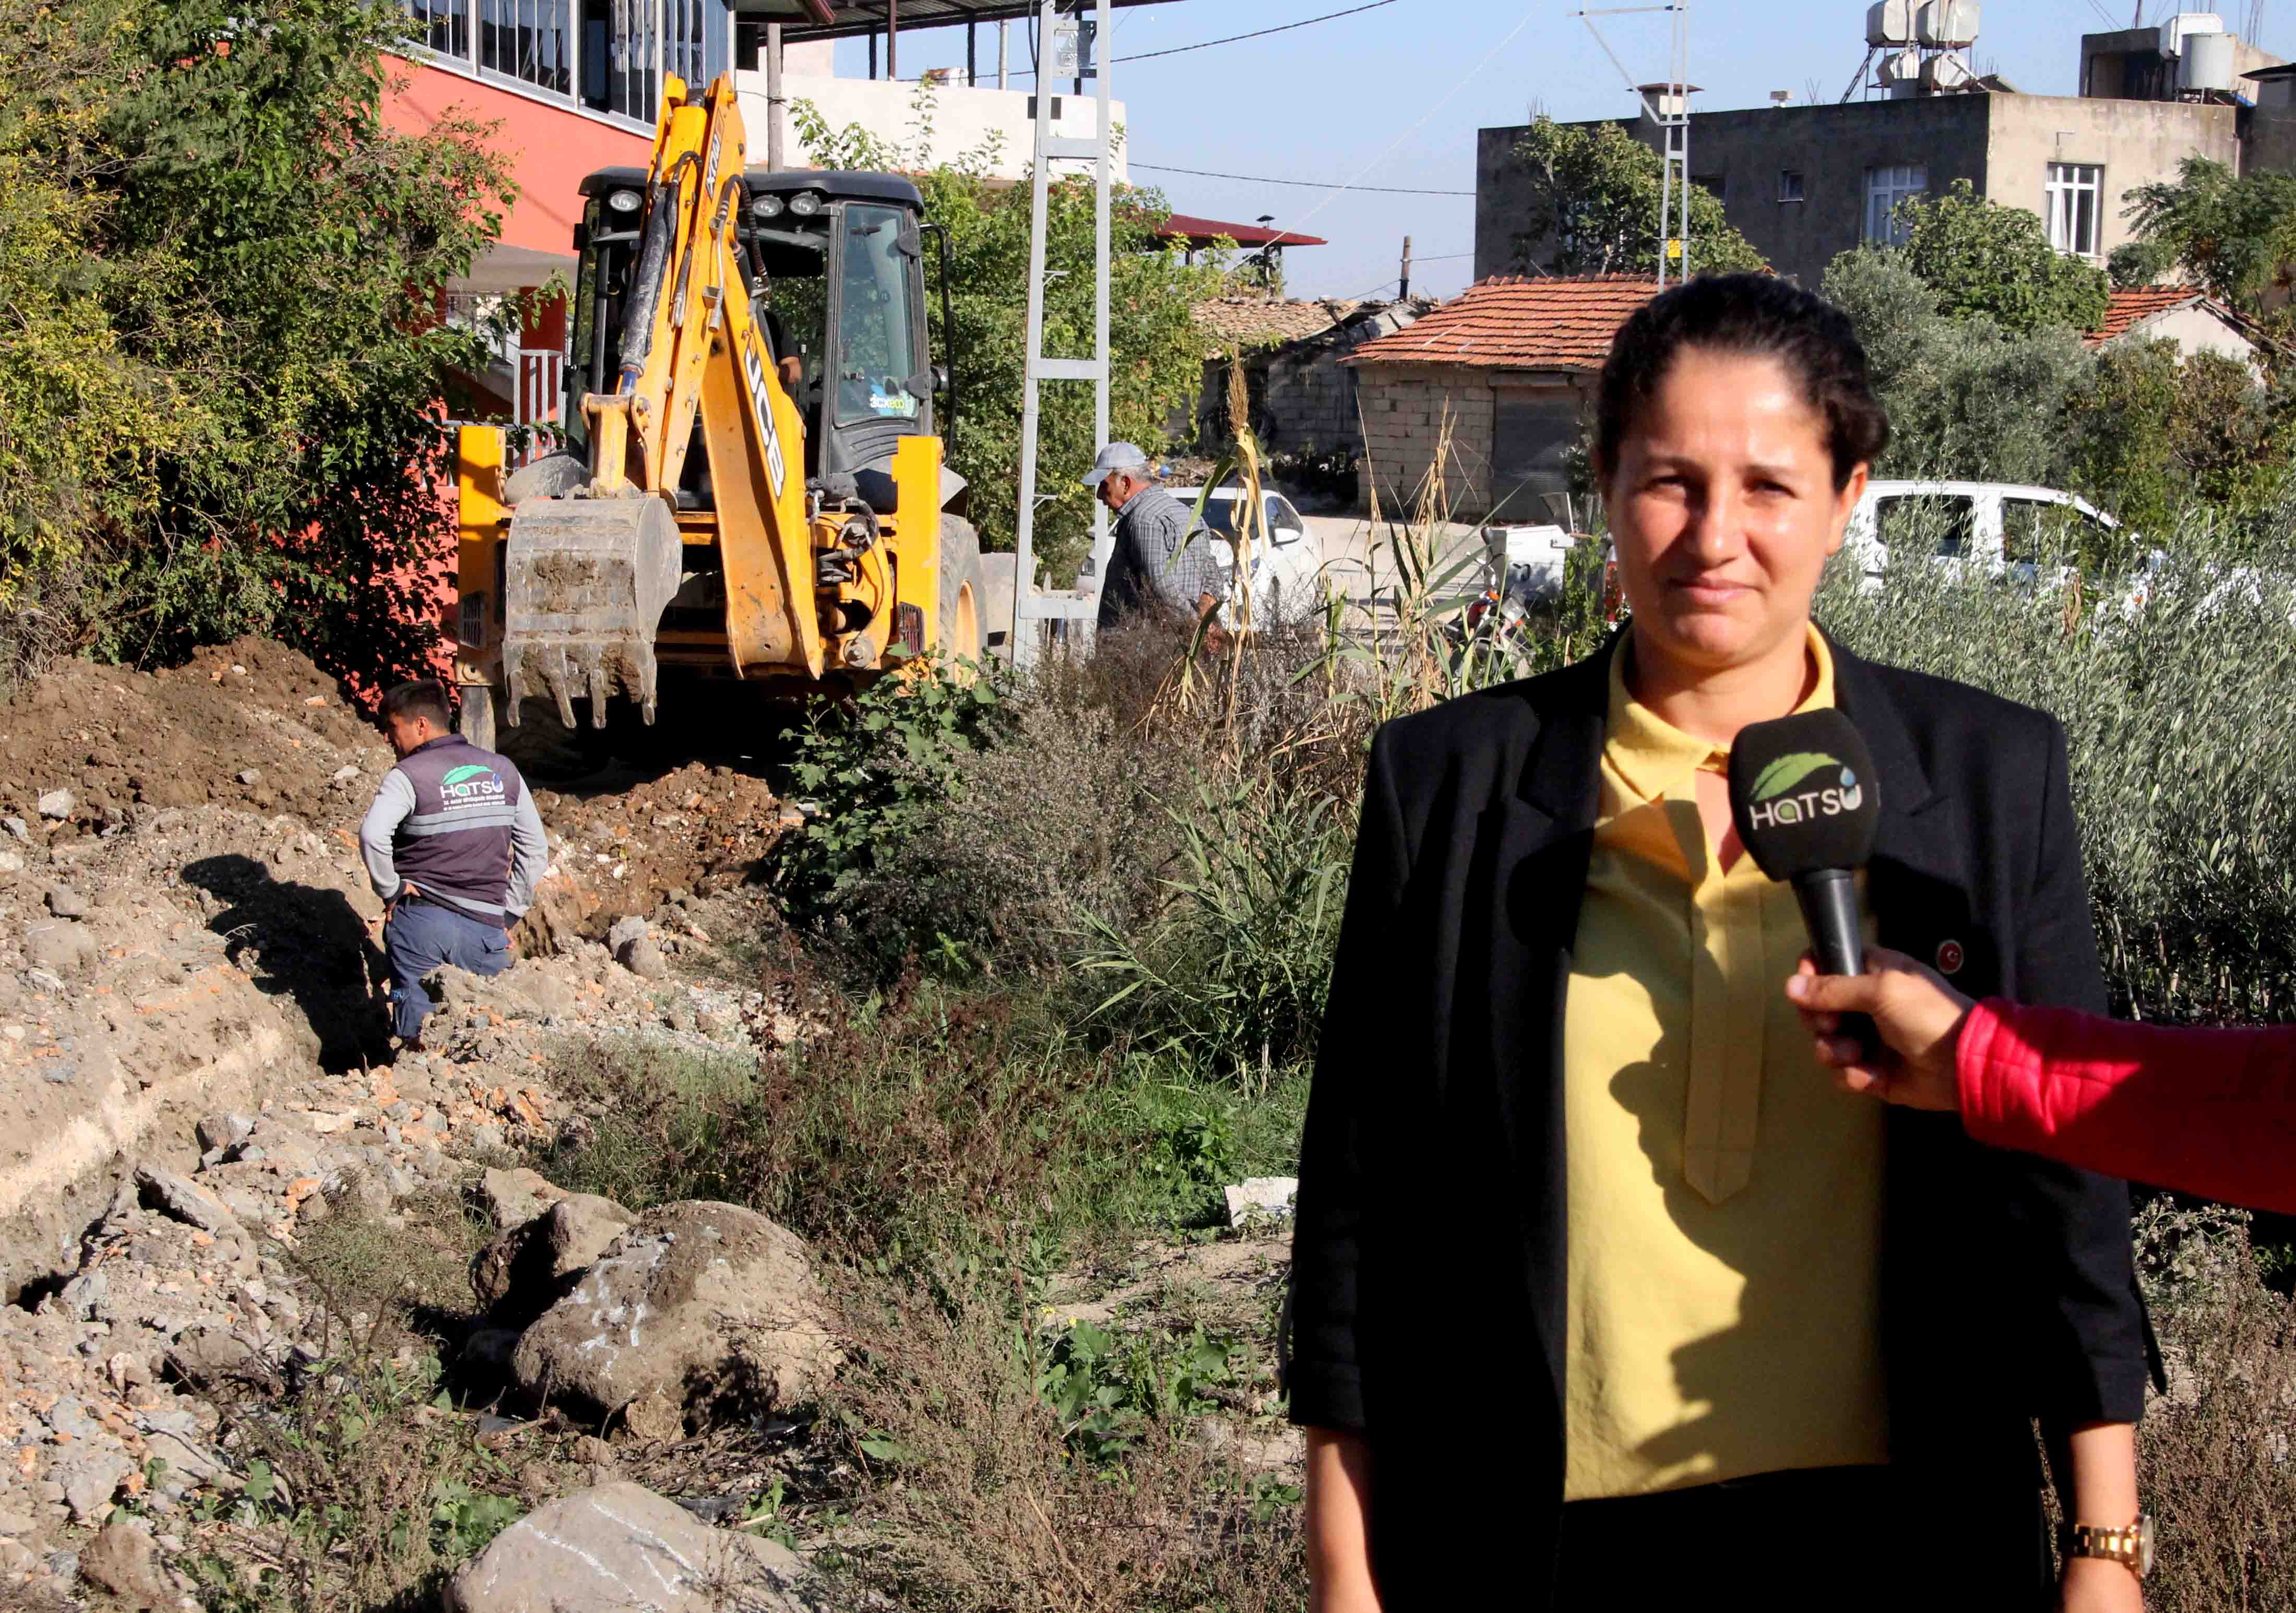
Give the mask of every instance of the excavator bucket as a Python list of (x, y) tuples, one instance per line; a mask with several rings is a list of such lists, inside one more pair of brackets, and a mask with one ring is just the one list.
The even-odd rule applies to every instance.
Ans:
[(579, 694), (590, 699), (592, 726), (605, 726), (607, 697), (617, 685), (639, 704), (645, 722), (652, 723), (657, 710), (657, 667), (652, 644), (660, 617), (681, 583), (682, 540), (671, 511), (659, 496), (634, 494), (621, 497), (531, 497), (514, 508), (505, 547), (504, 673), (507, 684), (504, 718), (515, 725), (522, 698), (547, 693), (565, 726), (575, 726), (572, 700)]

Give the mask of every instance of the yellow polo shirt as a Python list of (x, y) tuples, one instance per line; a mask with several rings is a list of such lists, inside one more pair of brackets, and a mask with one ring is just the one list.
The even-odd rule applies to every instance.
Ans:
[[(1726, 773), (1728, 751), (1675, 730), (1628, 694), (1625, 645), (1613, 654), (1600, 809), (1565, 1009), (1564, 1086), (1569, 1210), (1565, 1500), (1631, 1495), (1780, 1470), (1887, 1461), (1878, 1275), (1882, 1209), (1882, 1106), (1835, 1092), (1781, 988), (1808, 944), (1792, 887), (1769, 880), (1745, 854), (1722, 870), (1698, 814), (1693, 779), (1701, 769)], [(1823, 637), (1811, 631), (1816, 682), (1802, 709), (1833, 704), (1833, 665)]]

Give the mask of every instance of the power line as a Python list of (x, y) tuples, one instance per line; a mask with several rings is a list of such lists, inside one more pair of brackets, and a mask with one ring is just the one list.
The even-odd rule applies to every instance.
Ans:
[(1396, 0), (1370, 0), (1369, 4), (1361, 4), (1346, 10), (1226, 37), (1185, 45), (1115, 58), (1116, 62), (1133, 61), (1167, 56), (1267, 36), (1366, 12), (1394, 4)]
[[(1414, 268), (1425, 263), (1456, 260), (1473, 257), (1472, 251), (1429, 257), (1414, 254), (1412, 261)], [(1349, 300), (1360, 301), (1389, 287), (1400, 284), (1398, 278), (1391, 276), (1375, 285), (1354, 295)]]
[(1466, 71), (1414, 122), (1371, 160), (1359, 168), (1346, 184), (1334, 187), (1292, 226), (1287, 226), (1286, 233), (1296, 233), (1349, 186), (1389, 159), (1413, 137), (1529, 26), (1535, 14), (1527, 8), (1523, 16), (1513, 29), (1491, 47), (1474, 66)]
[[(1369, 0), (1368, 4), (1360, 4), (1349, 9), (1238, 35), (1179, 46), (1113, 58), (1111, 64), (1153, 59), (1261, 37), (1366, 12), (1395, 4), (1398, 0)], [(1042, 77), (1041, 63), (1032, 53), (1033, 68), (1015, 76)], [(1123, 20), (1120, 16), (1116, 26), (1120, 26)]]
[(1128, 167), (1154, 171), (1264, 184), (1320, 189), (1332, 188), (1385, 193), (1440, 196), (1473, 197), (1477, 192), (1466, 191), (1360, 185), (1331, 186), (1330, 182), (1288, 179), (1196, 169), (1142, 162), (1134, 160)]

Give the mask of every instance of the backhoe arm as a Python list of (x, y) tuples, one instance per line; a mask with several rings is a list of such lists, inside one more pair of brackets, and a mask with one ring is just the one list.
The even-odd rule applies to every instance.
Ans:
[(683, 541), (673, 512), (699, 409), (709, 459), (734, 672), (799, 659), (818, 677), (824, 655), (813, 598), (800, 416), (781, 384), (751, 307), (737, 232), (746, 144), (732, 77), (725, 75), (695, 103), (675, 75), (666, 78), (636, 269), (627, 301), (615, 391), (584, 397), (590, 427), (592, 482), (583, 496), (529, 501), (513, 514), (508, 546), (504, 668), (513, 714), (529, 680), (554, 697), (562, 721), (572, 725), (572, 696), (586, 692), (598, 726), (612, 684), (621, 684), (652, 721), (657, 696), (654, 634), (683, 573)]

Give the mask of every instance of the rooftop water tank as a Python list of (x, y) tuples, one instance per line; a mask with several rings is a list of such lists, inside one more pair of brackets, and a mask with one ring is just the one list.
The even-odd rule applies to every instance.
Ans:
[(1920, 82), (1923, 89), (1933, 92), (1947, 92), (1968, 88), (1974, 81), (1974, 76), (1968, 65), (1957, 55), (1940, 54), (1929, 57), (1921, 64)]
[(1877, 0), (1868, 9), (1866, 15), (1866, 39), (1870, 47), (1911, 45), (1915, 39), (1915, 0)]
[(2178, 12), (2159, 26), (2159, 50), (2165, 55), (2181, 55), (2185, 40), (2189, 36), (2223, 34), (2226, 30), (2221, 16), (2215, 12)]
[(1930, 0), (1919, 6), (1915, 19), (1915, 29), (1918, 44), (1931, 48), (1963, 48), (1975, 42), (1979, 30), (1980, 7), (1976, 0)]
[(1881, 59), (1877, 71), (1877, 82), (1884, 86), (1912, 86), (1918, 80), (1920, 74), (1920, 58), (1917, 50), (1908, 47), (1890, 53)]
[(2177, 81), (2179, 92), (2229, 92), (2233, 86), (2234, 64), (2234, 37), (2219, 32), (2187, 34), (2183, 42), (2184, 48), (2178, 61)]

